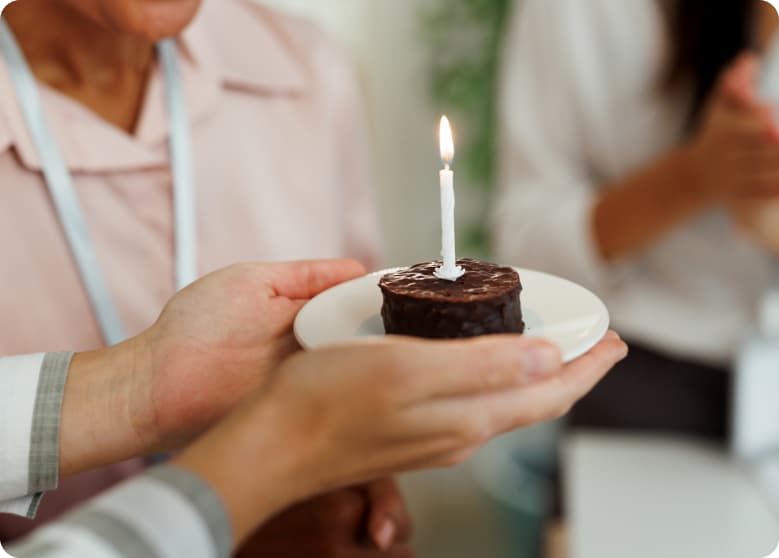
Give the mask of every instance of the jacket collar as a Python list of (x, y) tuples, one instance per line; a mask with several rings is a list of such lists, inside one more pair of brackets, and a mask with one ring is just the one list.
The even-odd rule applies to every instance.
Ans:
[[(192, 126), (216, 109), (225, 90), (236, 89), (261, 97), (289, 96), (303, 93), (308, 83), (303, 64), (286, 42), (283, 32), (275, 27), (270, 12), (253, 4), (250, 0), (211, 0), (206, 2), (195, 20), (179, 38), (178, 43), (188, 112)], [(49, 124), (71, 172), (88, 172), (124, 171), (164, 167), (168, 164), (167, 143), (169, 130), (164, 97), (164, 81), (158, 67), (150, 75), (136, 132), (131, 135), (106, 122), (77, 102), (43, 85), (39, 89)], [(6, 64), (0, 58), (0, 153), (13, 147), (23, 165), (34, 170), (41, 170), (41, 161), (27, 130)]]

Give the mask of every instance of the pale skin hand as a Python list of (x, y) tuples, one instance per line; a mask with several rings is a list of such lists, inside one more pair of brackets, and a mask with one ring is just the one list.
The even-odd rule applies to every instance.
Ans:
[(349, 260), (336, 261), (238, 265), (207, 276), (181, 292), (166, 306), (159, 319), (149, 330), (126, 342), (107, 349), (75, 355), (66, 386), (61, 427), (60, 471), (63, 476), (134, 457), (179, 448), (218, 420), (239, 401), (259, 387), (279, 362), (298, 348), (291, 333), (291, 324), (304, 301), (328, 287), (363, 274), (364, 270), (359, 263)]
[[(239, 265), (210, 275), (181, 292), (168, 304), (156, 324), (146, 332), (118, 346), (75, 356), (66, 387), (61, 433), (61, 476), (65, 476), (125, 459), (178, 448), (223, 416), (230, 408), (265, 381), (267, 373), (298, 348), (291, 332), (292, 321), (305, 301), (326, 288), (365, 273), (357, 261), (334, 261)], [(396, 542), (393, 530), (402, 535), (408, 519), (402, 498), (396, 494), (377, 492), (371, 486), (354, 488), (371, 494), (368, 532), (376, 547), (389, 547)], [(321, 509), (322, 503), (301, 504), (303, 514), (309, 505)], [(260, 531), (258, 541), (269, 541), (269, 537)], [(294, 543), (300, 540), (292, 537), (286, 543)]]
[[(61, 472), (62, 476), (166, 448), (171, 450), (209, 426), (245, 395), (262, 385), (269, 368), (296, 348), (289, 334), (289, 324), (305, 299), (326, 287), (363, 273), (358, 263), (341, 261), (300, 264), (239, 266), (208, 276), (178, 295), (166, 308), (158, 322), (148, 332), (113, 348), (76, 355), (66, 387), (61, 430)], [(357, 360), (346, 359), (351, 366), (360, 365), (362, 374), (368, 374), (377, 361), (390, 372), (397, 368), (421, 377), (441, 364), (424, 359), (417, 363), (410, 359), (414, 354), (391, 342), (390, 349), (354, 349)], [(402, 545), (402, 504), (379, 493), (371, 495), (370, 535), (378, 548), (392, 548), (393, 543)], [(523, 339), (518, 342), (523, 349), (509, 355), (524, 383), (559, 363), (556, 351), (543, 342)], [(324, 362), (309, 362), (305, 354), (285, 363), (281, 370), (300, 368), (315, 387), (320, 364), (338, 367), (339, 360), (326, 352), (318, 354)], [(498, 381), (496, 373), (488, 370), (492, 363), (500, 364), (500, 350), (480, 355), (468, 375), (489, 386)], [(252, 526), (306, 495), (285, 493), (278, 505), (268, 497), (266, 511), (253, 513), (244, 525)], [(286, 404), (312, 407), (301, 410), (299, 417), (314, 414), (324, 401), (302, 395), (293, 403), (287, 393)], [(382, 400), (382, 390), (376, 390), (376, 378), (362, 376), (359, 388)], [(384, 520), (390, 515), (394, 521), (392, 527), (400, 537), (386, 536)], [(271, 327), (266, 320), (258, 320), (257, 316), (273, 315), (280, 325)], [(359, 481), (386, 476), (393, 470), (385, 467), (384, 476), (377, 470)], [(321, 481), (311, 493), (326, 493), (329, 484)], [(498, 338), (475, 343), (472, 347), (489, 348)], [(330, 489), (352, 483), (330, 480)], [(197, 397), (203, 390), (217, 393), (212, 397)], [(189, 390), (194, 401), (181, 396), (181, 389)], [(346, 387), (337, 396), (350, 400)], [(191, 351), (200, 355), (196, 360), (185, 356)], [(294, 365), (300, 357), (308, 366)], [(340, 405), (333, 399), (329, 404), (336, 410)], [(186, 353), (175, 359), (169, 357), (178, 352)], [(283, 437), (277, 449), (286, 447)], [(265, 405), (265, 413), (276, 406)], [(505, 340), (503, 362), (507, 361)], [(461, 366), (471, 361), (458, 360)], [(362, 414), (369, 416), (370, 406)]]
[(586, 356), (562, 367), (558, 350), (543, 341), (520, 337), (502, 336), (455, 342), (437, 342), (388, 338), (383, 342), (297, 354), (285, 362), (264, 389), (176, 458), (175, 463), (198, 474), (219, 493), (230, 515), (236, 544), (242, 543), (256, 526), (292, 504), (316, 494), (406, 470), (454, 465), (464, 460), (491, 438), (508, 431), (561, 416), (627, 354), (627, 346), (612, 332)]

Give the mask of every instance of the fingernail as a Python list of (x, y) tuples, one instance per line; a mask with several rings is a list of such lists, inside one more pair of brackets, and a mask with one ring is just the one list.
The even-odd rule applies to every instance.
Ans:
[(520, 356), (520, 363), (523, 373), (527, 378), (531, 379), (547, 375), (556, 371), (560, 365), (560, 358), (559, 351), (553, 346), (544, 344), (530, 347), (523, 347)]
[(378, 548), (383, 551), (388, 550), (391, 546), (393, 544), (396, 531), (395, 522), (388, 518), (383, 520), (379, 528), (374, 533), (374, 541)]

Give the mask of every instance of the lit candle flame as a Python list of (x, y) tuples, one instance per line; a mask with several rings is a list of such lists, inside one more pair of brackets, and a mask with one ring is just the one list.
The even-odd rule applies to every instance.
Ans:
[(440, 144), (441, 158), (448, 169), (454, 158), (455, 151), (452, 131), (451, 126), (447, 117), (443, 115), (440, 125)]

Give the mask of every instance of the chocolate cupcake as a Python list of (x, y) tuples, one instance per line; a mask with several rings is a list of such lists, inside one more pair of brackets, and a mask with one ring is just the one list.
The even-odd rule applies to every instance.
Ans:
[(439, 339), (446, 338), (464, 338), (503, 333), (522, 333), (524, 329), (520, 300), (521, 284), (519, 275), (514, 269), (472, 259), (462, 259), (457, 262), (465, 271), (465, 275), (454, 281), (440, 279), (434, 275), (441, 262), (423, 263), (383, 276), (379, 283), (383, 296), (382, 316), (386, 333)]

